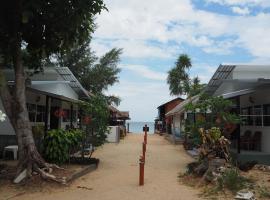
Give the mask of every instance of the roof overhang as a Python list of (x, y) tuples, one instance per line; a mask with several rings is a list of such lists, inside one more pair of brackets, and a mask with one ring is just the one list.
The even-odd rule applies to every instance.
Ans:
[(189, 104), (190, 103), (194, 103), (198, 102), (199, 98), (199, 95), (195, 95), (197, 96), (194, 96), (185, 100), (179, 104), (173, 109), (164, 115), (169, 116), (171, 116), (177, 114), (179, 114), (185, 111), (185, 106)]

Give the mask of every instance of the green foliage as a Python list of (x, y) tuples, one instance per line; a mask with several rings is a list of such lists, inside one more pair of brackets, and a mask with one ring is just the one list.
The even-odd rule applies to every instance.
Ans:
[(228, 189), (233, 192), (236, 192), (249, 186), (251, 182), (252, 181), (240, 175), (239, 170), (236, 168), (229, 168), (225, 170), (225, 171), (222, 175), (222, 176), (218, 178), (218, 186), (220, 189), (224, 189), (224, 188)]
[[(200, 115), (203, 117), (201, 119), (197, 119), (195, 123), (191, 122), (193, 123), (187, 122), (187, 124), (191, 124), (195, 127), (194, 129), (204, 128), (205, 130), (209, 129), (213, 127), (217, 127), (221, 129), (221, 132), (223, 132), (226, 124), (236, 124), (240, 123), (240, 119), (238, 115), (235, 114), (230, 112), (230, 110), (232, 106), (232, 101), (224, 99), (223, 97), (211, 97), (203, 95), (201, 95), (199, 99), (200, 99), (199, 102), (186, 104), (185, 110), (192, 113), (196, 113), (197, 116)], [(190, 130), (192, 128), (186, 127)]]
[(171, 95), (182, 95), (187, 94), (188, 97), (191, 97), (200, 93), (204, 87), (204, 84), (200, 84), (200, 81), (198, 77), (196, 77), (192, 79), (190, 79), (188, 71), (192, 67), (191, 60), (188, 55), (184, 54), (181, 54), (178, 58), (175, 64), (174, 68), (171, 69), (168, 73), (167, 82), (169, 85), (169, 87)]
[[(89, 39), (82, 44), (77, 44), (72, 48), (68, 50), (62, 52), (56, 57), (56, 61), (54, 61), (54, 65), (56, 65), (69, 68), (80, 82), (85, 89), (96, 95), (96, 94), (100, 95), (112, 85), (119, 81), (118, 75), (120, 72), (120, 68), (118, 68), (118, 64), (120, 61), (120, 56), (122, 53), (122, 49), (114, 48), (108, 52), (103, 56), (99, 60), (95, 53), (91, 51), (90, 46), (91, 39)], [(112, 104), (119, 105), (121, 100), (118, 96), (107, 96), (107, 100), (108, 104)]]
[(12, 58), (12, 55), (15, 53), (13, 47), (17, 45), (22, 46), (27, 52), (30, 57), (37, 61), (39, 61), (53, 54), (72, 47), (75, 43), (82, 44), (90, 35), (94, 29), (94, 16), (106, 8), (103, 0), (94, 0), (96, 1), (82, 0), (78, 1), (72, 0), (68, 1), (64, 0), (30, 0), (26, 1), (2, 1), (0, 9), (0, 55), (4, 55), (5, 59)]
[(95, 95), (97, 96), (92, 96), (92, 98), (86, 102), (82, 103), (81, 103), (80, 107), (81, 105), (83, 111), (83, 115), (87, 116), (91, 116), (91, 123), (84, 126), (86, 134), (87, 141), (95, 146), (99, 146), (103, 144), (106, 140), (106, 134), (108, 133), (109, 117), (109, 112), (106, 97), (102, 95)]
[(82, 141), (85, 136), (84, 132), (80, 130), (72, 130), (66, 131), (62, 129), (55, 129), (49, 131), (45, 139), (45, 145), (46, 143), (45, 155), (48, 160), (48, 161), (59, 164), (62, 164), (68, 160), (69, 158), (70, 151), (75, 148), (77, 148)]
[(117, 82), (118, 82), (118, 75), (120, 71), (120, 68), (118, 68), (118, 64), (120, 60), (120, 56), (122, 53), (122, 49), (118, 49), (114, 48), (108, 52), (103, 56), (99, 59), (99, 62), (91, 67), (88, 66), (88, 70), (86, 72), (84, 77), (82, 77), (81, 82), (84, 87), (88, 90), (94, 94), (99, 94), (108, 89), (108, 86), (111, 86)]

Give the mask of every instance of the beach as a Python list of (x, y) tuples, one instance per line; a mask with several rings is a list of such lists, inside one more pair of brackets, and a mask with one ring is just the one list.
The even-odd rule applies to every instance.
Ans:
[[(197, 191), (187, 186), (181, 185), (178, 180), (178, 175), (186, 170), (186, 164), (193, 160), (190, 156), (186, 154), (181, 145), (172, 145), (161, 136), (154, 134), (148, 136), (148, 141), (146, 154), (145, 175), (145, 186), (138, 186), (139, 176), (139, 167), (138, 163), (142, 145), (143, 135), (139, 134), (128, 134), (128, 136), (118, 144), (106, 144), (95, 152), (93, 156), (100, 159), (100, 163), (98, 169), (76, 180), (68, 186), (51, 187), (45, 186), (39, 190), (30, 188), (23, 194), (17, 197), (11, 199), (27, 200), (31, 199), (46, 200), (56, 199), (61, 200), (89, 199), (96, 200), (135, 200), (139, 199), (144, 200), (187, 200), (200, 199), (197, 195)], [(20, 192), (13, 186), (3, 186), (0, 190), (0, 200), (3, 193), (4, 192), (10, 196), (15, 195)]]

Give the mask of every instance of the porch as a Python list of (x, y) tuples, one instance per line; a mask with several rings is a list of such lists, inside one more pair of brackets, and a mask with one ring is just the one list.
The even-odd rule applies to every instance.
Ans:
[(233, 160), (236, 161), (236, 160), (241, 163), (252, 162), (250, 161), (255, 161), (259, 164), (270, 165), (270, 153), (258, 151), (245, 150), (241, 150), (239, 154), (238, 151), (236, 148), (232, 148), (231, 151), (231, 155)]

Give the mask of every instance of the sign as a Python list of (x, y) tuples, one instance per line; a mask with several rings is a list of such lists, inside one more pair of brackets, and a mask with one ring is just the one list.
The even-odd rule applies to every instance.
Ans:
[(145, 126), (144, 128), (143, 126), (143, 131), (146, 132), (144, 131), (149, 132), (149, 127)]

